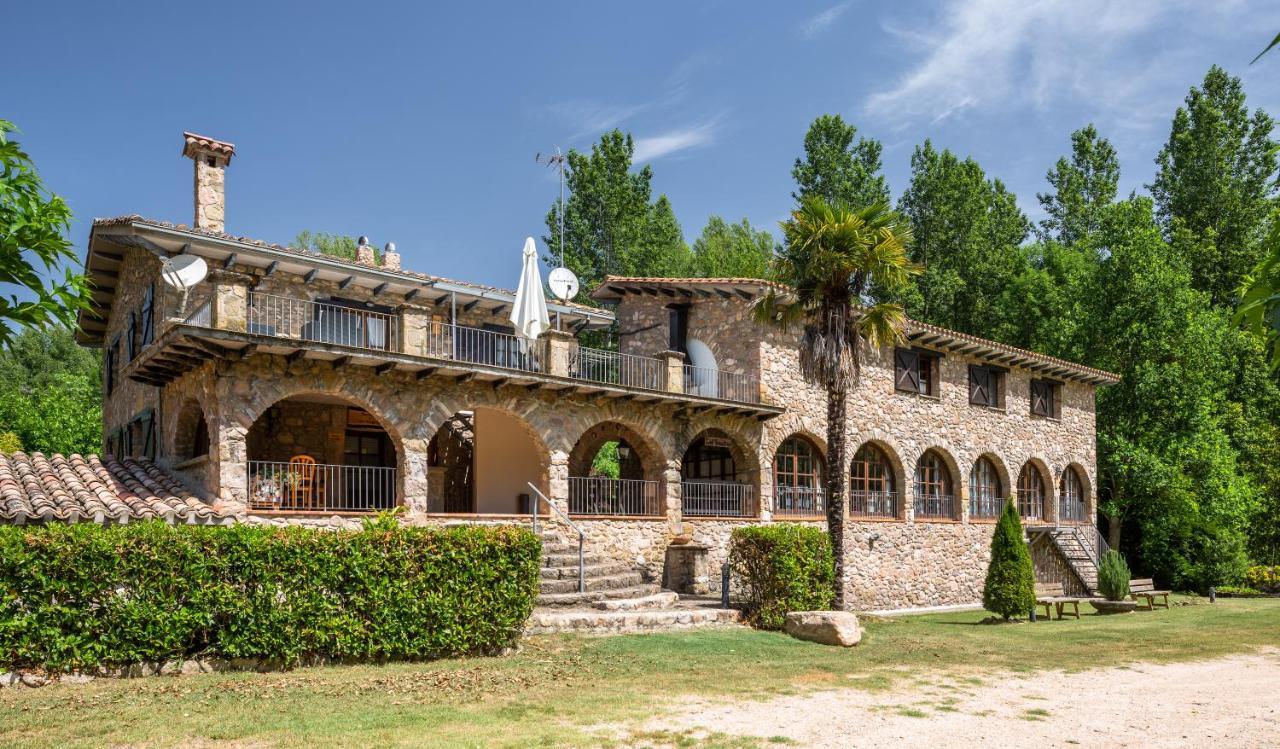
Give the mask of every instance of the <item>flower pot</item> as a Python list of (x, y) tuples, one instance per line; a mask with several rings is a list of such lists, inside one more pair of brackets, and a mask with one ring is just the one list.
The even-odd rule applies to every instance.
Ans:
[(1104, 599), (1093, 599), (1088, 601), (1098, 614), (1111, 614), (1130, 613), (1136, 610), (1137, 602), (1132, 600), (1113, 601)]

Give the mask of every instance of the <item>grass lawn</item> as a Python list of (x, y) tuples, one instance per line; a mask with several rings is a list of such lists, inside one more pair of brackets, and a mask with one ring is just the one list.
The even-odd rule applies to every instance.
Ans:
[[(670, 699), (693, 695), (749, 699), (835, 686), (881, 689), (946, 673), (976, 680), (995, 678), (1001, 672), (1061, 668), (1075, 670), (1140, 661), (1194, 660), (1280, 645), (1280, 599), (1225, 599), (1214, 605), (1180, 597), (1172, 609), (1121, 616), (997, 626), (978, 625), (982, 612), (931, 615), (868, 621), (862, 645), (849, 651), (805, 643), (777, 634), (737, 628), (608, 638), (544, 637), (527, 640), (519, 653), (510, 657), (406, 664), (305, 669), (289, 673), (208, 675), (0, 690), (0, 744), (7, 746), (240, 746), (599, 746), (602, 736), (583, 729), (603, 723), (626, 725), (651, 717)], [(633, 733), (626, 742), (671, 741), (675, 738)], [(725, 737), (722, 746), (756, 746)]]

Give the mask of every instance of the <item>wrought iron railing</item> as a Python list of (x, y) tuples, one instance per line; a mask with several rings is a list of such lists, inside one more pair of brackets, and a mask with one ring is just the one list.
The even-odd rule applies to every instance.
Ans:
[(250, 507), (257, 511), (374, 512), (396, 507), (396, 468), (316, 464), (296, 462), (249, 461), (247, 465)]
[(899, 516), (898, 497), (897, 492), (881, 491), (852, 491), (850, 497), (849, 512), (851, 516), (862, 517), (880, 517), (895, 518)]
[(755, 491), (754, 486), (742, 483), (722, 482), (682, 481), (681, 485), (682, 497), (682, 514), (688, 516), (738, 517), (752, 517), (756, 515)]
[(578, 346), (570, 361), (570, 376), (580, 379), (629, 387), (657, 390), (665, 390), (665, 365), (658, 359)]
[(1085, 505), (1083, 496), (1078, 497), (1059, 497), (1059, 520), (1069, 522), (1079, 522), (1085, 520)]
[(774, 514), (779, 516), (802, 517), (818, 517), (825, 516), (826, 512), (825, 492), (821, 488), (797, 486), (782, 486), (774, 486)]
[(956, 518), (955, 509), (955, 496), (935, 494), (925, 494), (917, 493), (914, 498), (914, 514), (917, 519), (952, 519)]
[(212, 323), (211, 309), (212, 301), (205, 301), (190, 312), (183, 321), (187, 324), (204, 327), (211, 327)]
[(736, 373), (684, 364), (684, 392), (688, 394), (747, 403), (760, 403), (760, 390), (758, 377), (746, 374)]
[(249, 333), (384, 351), (397, 350), (399, 316), (337, 304), (305, 300), (254, 292), (249, 294), (247, 324)]
[(1073, 534), (1080, 545), (1090, 556), (1095, 566), (1099, 565), (1103, 555), (1109, 550), (1109, 546), (1104, 536), (1094, 524), (1072, 526), (1069, 531)]
[(1005, 497), (997, 495), (991, 492), (984, 492), (977, 494), (971, 494), (969, 502), (969, 518), (974, 519), (992, 519), (1000, 516), (1007, 501)]
[(514, 370), (539, 373), (545, 371), (546, 361), (546, 340), (532, 341), (509, 333), (437, 322), (431, 322), (423, 339), (423, 350), (406, 353), (454, 360)]
[(569, 513), (576, 515), (615, 516), (659, 516), (664, 514), (664, 502), (659, 481), (616, 479), (604, 477), (569, 477)]

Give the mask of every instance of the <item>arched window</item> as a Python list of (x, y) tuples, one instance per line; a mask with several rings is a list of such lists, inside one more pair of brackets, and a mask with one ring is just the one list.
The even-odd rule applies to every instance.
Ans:
[(1018, 506), (1021, 517), (1026, 520), (1039, 520), (1044, 518), (1044, 501), (1045, 497), (1044, 484), (1040, 470), (1033, 464), (1029, 462), (1022, 467), (1018, 481)]
[(1075, 468), (1068, 466), (1062, 476), (1059, 489), (1059, 505), (1060, 519), (1079, 522), (1085, 520), (1085, 510), (1083, 485), (1079, 475)]
[(793, 436), (782, 442), (774, 456), (775, 511), (782, 515), (821, 515), (825, 513), (823, 486), (823, 460), (817, 448), (808, 440), (798, 436)]
[(952, 477), (943, 459), (937, 452), (930, 450), (923, 455), (917, 464), (915, 475), (915, 515), (919, 518), (955, 518), (955, 508)]
[(861, 447), (855, 455), (850, 470), (851, 478), (850, 511), (851, 515), (889, 517), (897, 517), (898, 513), (892, 466), (885, 453), (873, 444), (866, 444)]
[(988, 457), (980, 457), (974, 464), (969, 480), (969, 513), (971, 518), (996, 518), (1001, 514), (1005, 500), (1004, 489), (995, 465)]

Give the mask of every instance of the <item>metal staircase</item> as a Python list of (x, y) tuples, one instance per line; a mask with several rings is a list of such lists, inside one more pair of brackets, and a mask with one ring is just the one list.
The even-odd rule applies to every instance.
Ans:
[(1082, 582), (1091, 595), (1098, 595), (1098, 568), (1102, 555), (1108, 550), (1108, 546), (1100, 531), (1092, 525), (1081, 525), (1077, 526), (1057, 526), (1044, 529), (1043, 531)]

